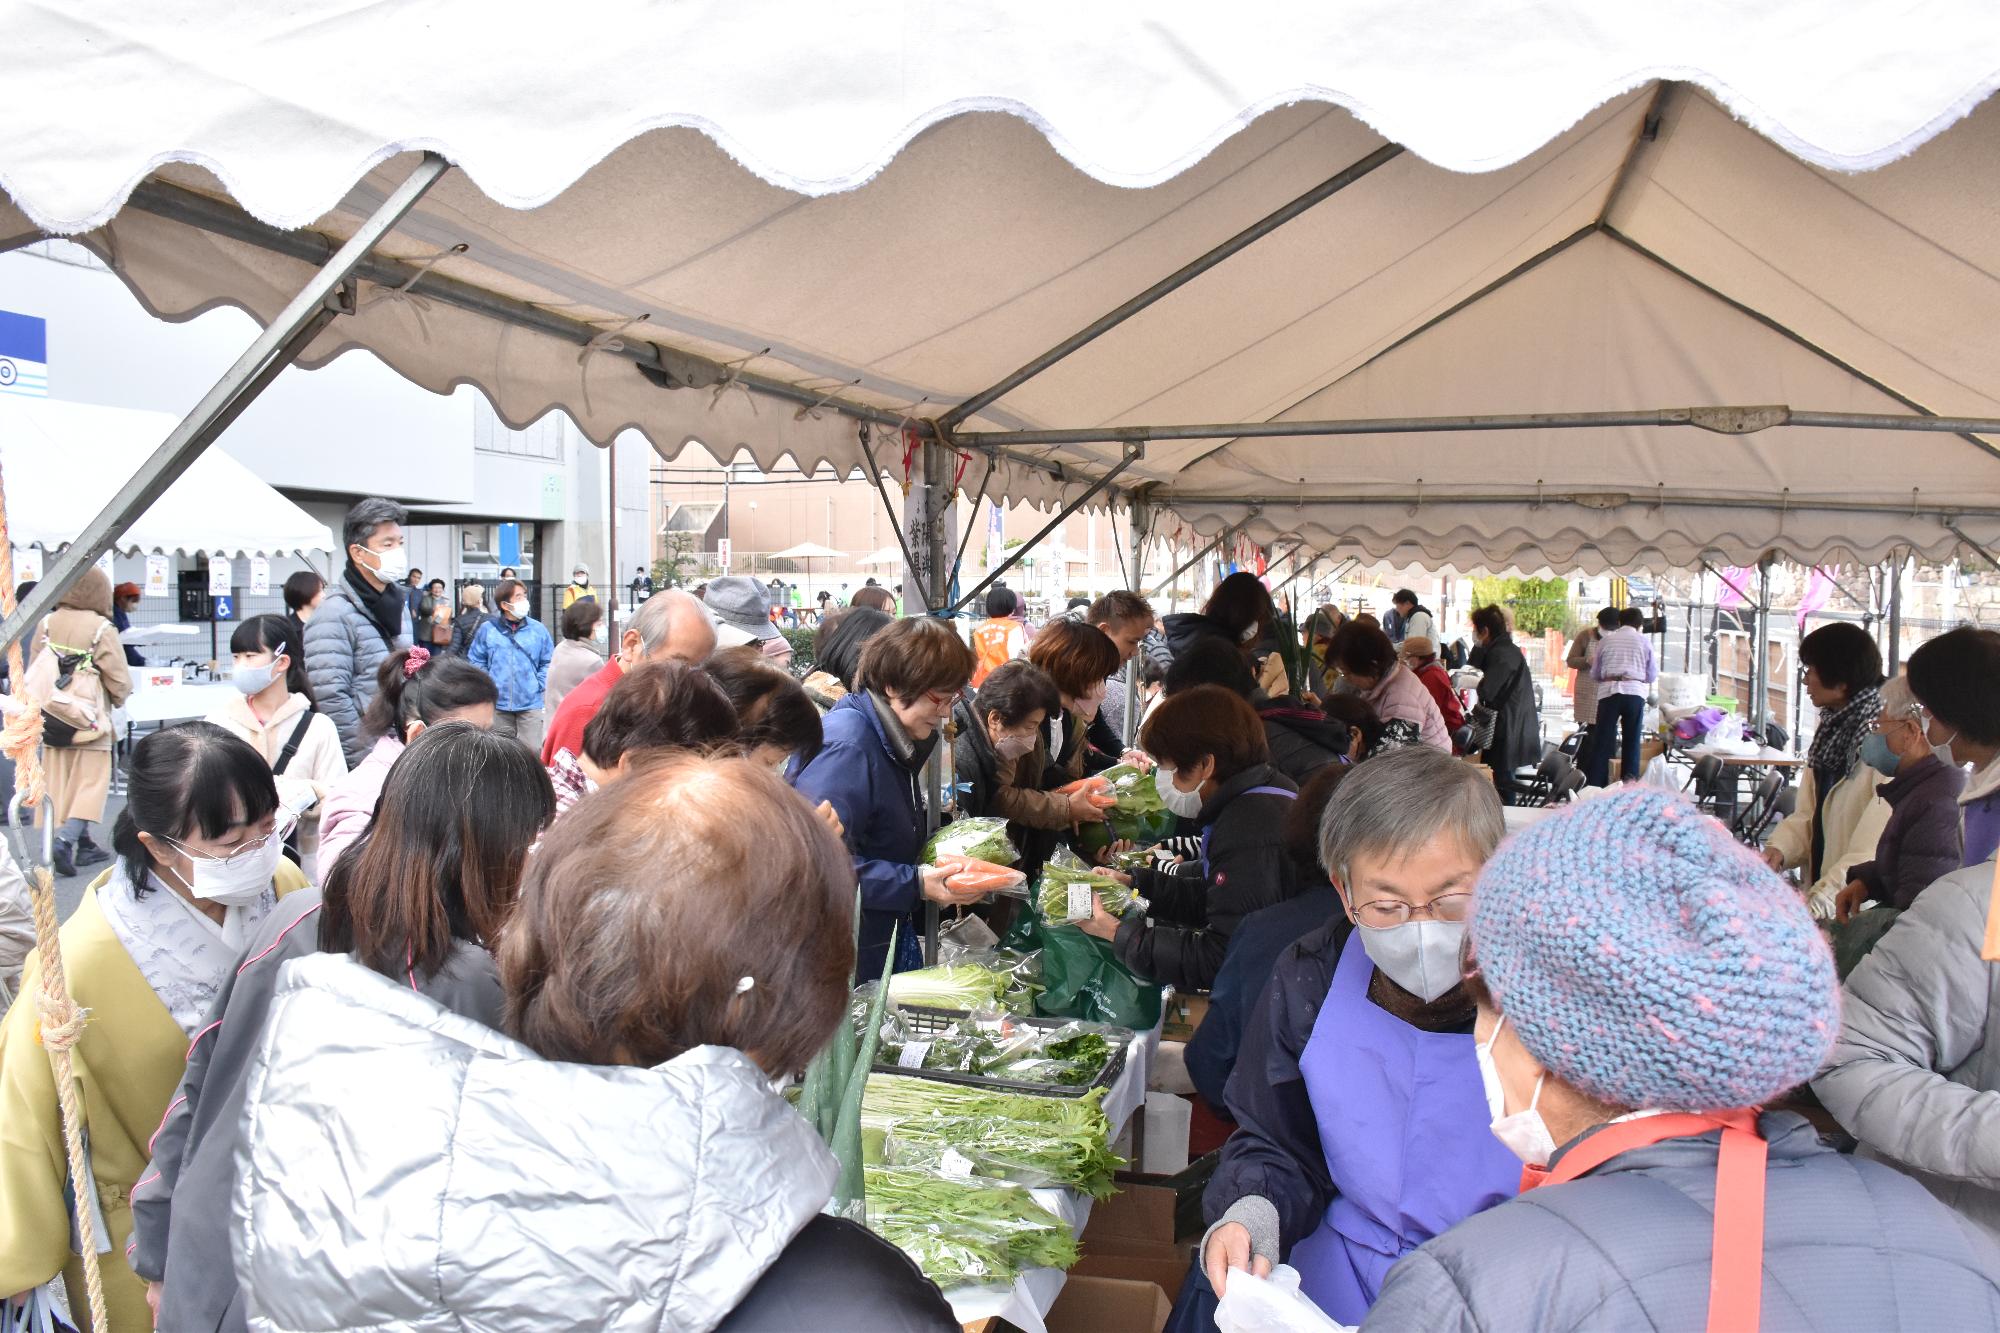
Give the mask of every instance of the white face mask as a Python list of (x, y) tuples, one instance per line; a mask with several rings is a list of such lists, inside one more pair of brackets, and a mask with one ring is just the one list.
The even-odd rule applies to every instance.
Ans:
[(528, 617), (529, 605), (525, 599), (518, 599), (508, 604), (506, 611), (511, 618), (524, 621)]
[(1260, 626), (1254, 622), (1243, 630), (1239, 636), (1240, 642), (1247, 645), (1255, 642), (1259, 636)]
[(1181, 791), (1173, 782), (1175, 770), (1161, 764), (1155, 768), (1155, 785), (1162, 802), (1170, 812), (1181, 818), (1193, 818), (1198, 815), (1204, 802), (1198, 788), (1192, 792)]
[(376, 551), (366, 547), (370, 560), (375, 562), (374, 572), (379, 579), (386, 583), (397, 583), (402, 581), (409, 571), (407, 550), (401, 547), (384, 551)]
[(1957, 731), (1953, 732), (1946, 742), (1942, 744), (1930, 744), (1928, 731), (1926, 727), (1925, 739), (1935, 757), (1947, 767), (1959, 767), (1959, 762), (1954, 757), (1951, 750), (1951, 743), (1956, 740)]
[(591, 637), (594, 642), (601, 645), (608, 642), (608, 628), (601, 620), (593, 629)]
[(1536, 1108), (1547, 1073), (1538, 1076), (1529, 1107), (1512, 1115), (1505, 1114), (1504, 1092), (1490, 1052), (1506, 1019), (1503, 1015), (1488, 1040), (1475, 1046), (1475, 1053), (1491, 1118), (1491, 1131), (1497, 1139), (1527, 1165), (1546, 1166), (1557, 1147)]
[(272, 662), (260, 665), (238, 666), (232, 670), (231, 681), (244, 696), (254, 697), (270, 686), (281, 673), (278, 665), (282, 658), (274, 658)]
[(1460, 950), (1465, 928), (1465, 922), (1416, 919), (1385, 929), (1359, 927), (1365, 952), (1373, 963), (1396, 984), (1428, 1003), (1438, 998), (1462, 980)]
[(283, 840), (289, 823), (281, 816), (280, 823), (259, 849), (221, 861), (194, 855), (176, 844), (169, 842), (190, 859), (193, 868), (192, 881), (182, 883), (194, 897), (228, 906), (241, 906), (256, 902), (272, 886), (272, 879), (283, 851)]

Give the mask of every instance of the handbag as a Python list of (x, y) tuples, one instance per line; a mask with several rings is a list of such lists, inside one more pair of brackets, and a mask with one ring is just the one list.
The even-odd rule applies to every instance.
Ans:
[(1468, 717), (1469, 736), (1467, 746), (1468, 751), (1483, 752), (1489, 748), (1495, 739), (1499, 717), (1497, 710), (1483, 703), (1475, 705)]
[(88, 746), (106, 738), (111, 728), (111, 713), (104, 685), (94, 661), (96, 647), (111, 623), (102, 620), (88, 648), (78, 649), (55, 644), (43, 628), (41, 648), (25, 670), (21, 694), (38, 702), (43, 711), (43, 741), (48, 745), (63, 748)]

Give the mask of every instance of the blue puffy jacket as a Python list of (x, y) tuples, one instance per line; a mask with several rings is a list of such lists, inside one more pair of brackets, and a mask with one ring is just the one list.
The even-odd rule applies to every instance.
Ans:
[[(1431, 1333), (1534, 1330), (1538, 1333), (1698, 1333), (1707, 1323), (1718, 1135), (1712, 1133), (1628, 1150), (1575, 1181), (1534, 1189), (1455, 1226), (1402, 1259), (1390, 1274), (1363, 1327), (1366, 1332), (1421, 1329)], [(1839, 1154), (1821, 1145), (1812, 1127), (1796, 1114), (1765, 1112), (1759, 1126), (1768, 1142), (1761, 1317), (1762, 1333), (2000, 1328), (2000, 1251), (1975, 1225), (1932, 1197), (1920, 1184), (1881, 1164)]]
[[(810, 802), (829, 801), (841, 819), (861, 888), (863, 909), (857, 977), (867, 981), (883, 974), (892, 923), (900, 921), (903, 941), (914, 942), (913, 912), (922, 899), (918, 860), (925, 842), (926, 824), (912, 773), (895, 759), (867, 691), (857, 691), (839, 700), (823, 719), (823, 746), (793, 780), (796, 788)], [(899, 954), (907, 960), (911, 951), (899, 944)]]
[(498, 709), (505, 712), (521, 712), (543, 707), (548, 671), (554, 648), (551, 633), (539, 622), (531, 619), (509, 626), (502, 617), (490, 618), (478, 628), (467, 655), (470, 661), (491, 675), (498, 689)]

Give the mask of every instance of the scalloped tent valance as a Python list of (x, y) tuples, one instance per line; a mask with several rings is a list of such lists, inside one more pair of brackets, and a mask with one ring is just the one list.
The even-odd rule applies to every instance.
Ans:
[[(2000, 417), (2000, 242), (1976, 185), (2000, 173), (2000, 12), (1973, 0), (1610, 8), (1563, 3), (1288, 6), (852, 6), (605, 3), (549, 23), (544, 9), (430, 0), (316, 16), (206, 1), (160, 13), (4, 8), (0, 243), (41, 230), (80, 232), (157, 314), (179, 319), (224, 302), (269, 319), (427, 149), (458, 164), (379, 246), (357, 298), (301, 358), (309, 366), (361, 346), (429, 389), (476, 382), (510, 422), (562, 407), (598, 442), (631, 426), (670, 456), (688, 443), (847, 470), (861, 463), (854, 411), (889, 426), (938, 416), (1320, 182), (1345, 181), (1296, 217), (972, 414), (958, 428), (996, 457), (991, 493), (1052, 503), (1118, 462), (1115, 443), (1027, 444), (994, 431), (1783, 403), (1819, 411)], [(1745, 562), (1772, 548), (1815, 560), (2000, 544), (2000, 460), (1983, 436), (1785, 427), (1737, 437), (1649, 426), (1204, 441), (1154, 445), (1120, 477), (1207, 530), (1241, 521), (1373, 557), (1487, 565)], [(877, 434), (879, 462), (898, 471), (905, 449)]]

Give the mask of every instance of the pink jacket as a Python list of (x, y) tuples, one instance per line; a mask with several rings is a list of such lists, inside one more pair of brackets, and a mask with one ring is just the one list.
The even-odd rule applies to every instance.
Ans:
[(317, 869), (318, 882), (325, 885), (336, 858), (369, 827), (390, 768), (404, 748), (403, 743), (392, 736), (383, 736), (358, 765), (330, 786), (321, 808)]
[(1399, 661), (1374, 688), (1362, 695), (1384, 721), (1403, 720), (1418, 725), (1423, 743), (1448, 754), (1452, 751), (1450, 737), (1439, 708), (1428, 687)]

